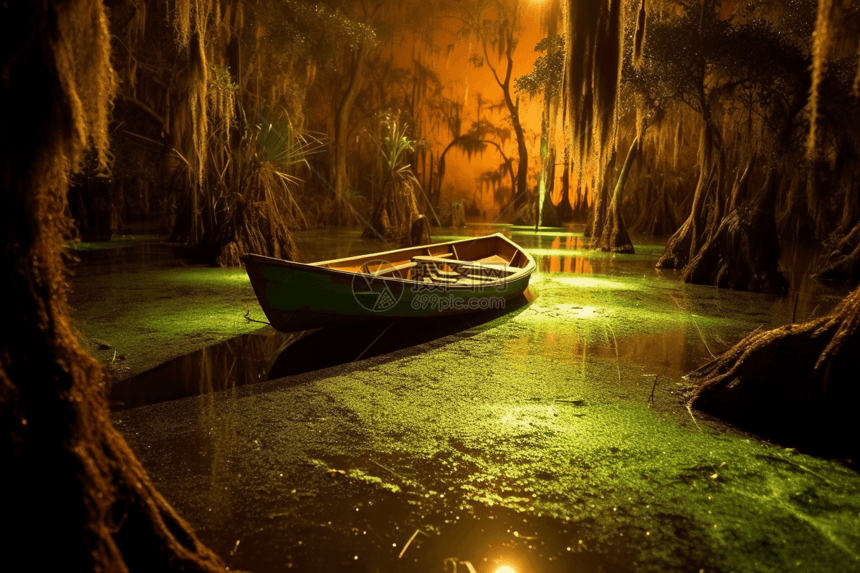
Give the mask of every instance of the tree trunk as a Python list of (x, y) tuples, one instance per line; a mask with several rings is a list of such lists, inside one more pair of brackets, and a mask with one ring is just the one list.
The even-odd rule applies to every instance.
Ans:
[(513, 192), (514, 194), (514, 204), (515, 208), (519, 207), (527, 202), (527, 198), (526, 194), (527, 188), (528, 162), (528, 152), (523, 128), (520, 121), (518, 104), (513, 103), (510, 94), (510, 88), (508, 87), (505, 92), (505, 99), (511, 114), (512, 124), (516, 135), (518, 154), (518, 166), (516, 174), (516, 187)]
[(540, 214), (540, 225), (547, 227), (556, 227), (560, 226), (560, 219), (557, 207), (552, 202), (550, 193), (545, 193), (542, 206), (539, 212)]
[(853, 280), (860, 278), (860, 222), (857, 217), (860, 212), (860, 197), (852, 174), (847, 173), (848, 169), (843, 166), (843, 173), (839, 180), (844, 192), (842, 217), (838, 226), (825, 243), (826, 254), (823, 261), (814, 275), (820, 279)]
[(599, 240), (594, 246), (604, 251), (633, 254), (635, 251), (626, 228), (622, 212), (622, 207), (624, 187), (631, 167), (639, 149), (640, 136), (637, 136), (632, 143), (618, 179)]
[(0, 137), (16, 145), (3, 147), (0, 195), (0, 231), (5, 247), (0, 253), (0, 264), (7, 300), (0, 310), (4, 333), (0, 347), (0, 487), (5, 493), (1, 511), (9, 527), (0, 541), (4, 567), (15, 571), (44, 569), (61, 557), (63, 571), (224, 571), (221, 561), (195, 538), (190, 528), (157, 492), (123, 438), (111, 425), (106, 397), (107, 374), (81, 346), (70, 322), (66, 301), (67, 277), (61, 252), (71, 224), (64, 210), (68, 176), (91, 144), (103, 159), (107, 151), (108, 108), (115, 86), (109, 59), (109, 38), (103, 4), (96, 0), (48, 0), (34, 3), (10, 3), (5, 7), (3, 27), (7, 34), (0, 49), (4, 81), (0, 86), (0, 107), (28, 112), (0, 114)]
[[(560, 222), (566, 222), (574, 220), (574, 209), (570, 202), (568, 178), (568, 171), (566, 165), (553, 165), (551, 168), (552, 175), (550, 179), (553, 183), (552, 194), (558, 193), (561, 197), (559, 203), (556, 207), (557, 215)], [(563, 169), (561, 177), (556, 178), (555, 175), (557, 169)], [(553, 186), (558, 185), (562, 188), (557, 191)], [(555, 152), (553, 152), (552, 157), (555, 158)]]
[(664, 179), (660, 184), (660, 187), (653, 202), (649, 202), (650, 207), (644, 220), (638, 231), (645, 233), (651, 236), (655, 235), (660, 236), (670, 235), (678, 230), (679, 225), (673, 209), (670, 203)]
[(349, 208), (345, 203), (348, 199), (350, 185), (347, 166), (348, 144), (347, 140), (349, 131), (351, 113), (360, 87), (366, 58), (369, 52), (369, 45), (365, 42), (360, 45), (355, 57), (349, 77), (347, 88), (336, 109), (335, 128), (335, 135), (333, 143), (333, 156), (334, 170), (333, 185), (337, 196), (337, 215), (336, 220), (338, 224), (344, 224), (353, 220)]
[(431, 230), (429, 220), (424, 215), (420, 215), (411, 225), (410, 244), (404, 246), (410, 246), (425, 245), (431, 243)]
[(656, 268), (667, 269), (683, 269), (697, 253), (706, 230), (706, 220), (704, 210), (707, 189), (711, 178), (711, 160), (712, 142), (711, 129), (706, 121), (701, 133), (699, 152), (699, 159), (700, 171), (697, 185), (693, 197), (690, 215), (685, 222), (669, 240), (663, 254), (656, 264)]
[(780, 247), (777, 235), (774, 209), (775, 197), (778, 183), (775, 173), (772, 169), (768, 174), (764, 187), (756, 197), (737, 207), (717, 224), (717, 228), (693, 259), (683, 270), (682, 280), (689, 283), (711, 285), (727, 288), (757, 292), (784, 293), (788, 288), (788, 282), (779, 270)]
[(606, 221), (608, 197), (608, 192), (607, 181), (611, 180), (610, 174), (614, 171), (617, 156), (617, 152), (614, 149), (606, 168), (606, 174), (598, 179), (596, 176), (594, 179), (595, 183), (594, 195), (585, 236), (589, 236), (598, 241), (602, 236), (604, 226)]
[(437, 165), (437, 172), (435, 178), (435, 190), (431, 192), (435, 197), (436, 205), (441, 199), (441, 191), (445, 176), (446, 170), (446, 156), (449, 151), (460, 143), (466, 140), (492, 146), (498, 150), (504, 164), (507, 168), (511, 183), (512, 189), (515, 189), (516, 181), (515, 175), (511, 166), (511, 162), (505, 154), (501, 146), (493, 140), (478, 140), (466, 135), (459, 135), (452, 140), (441, 153)]
[[(505, 39), (506, 68), (504, 78), (500, 78), (494, 66), (489, 65), (496, 82), (502, 90), (505, 103), (510, 115), (517, 142), (518, 156), (518, 165), (516, 177), (516, 186), (512, 188), (514, 208), (518, 212), (528, 201), (527, 195), (528, 153), (524, 132), (519, 115), (518, 102), (514, 102), (511, 92), (511, 81), (514, 67), (513, 54), (516, 44), (513, 37), (509, 34)], [(482, 40), (485, 62), (490, 65), (490, 60), (486, 40)]]
[(818, 278), (855, 281), (860, 279), (860, 222), (858, 222), (851, 231), (843, 237), (838, 238), (830, 243), (823, 263), (814, 275)]

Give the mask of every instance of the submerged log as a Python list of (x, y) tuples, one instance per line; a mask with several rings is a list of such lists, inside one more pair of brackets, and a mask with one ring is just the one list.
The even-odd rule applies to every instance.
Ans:
[(691, 402), (695, 408), (723, 419), (751, 432), (785, 445), (827, 457), (860, 459), (860, 423), (856, 413), (860, 393), (860, 289), (858, 287), (830, 315), (799, 324), (786, 325), (773, 330), (753, 332), (723, 355), (688, 376), (698, 387)]

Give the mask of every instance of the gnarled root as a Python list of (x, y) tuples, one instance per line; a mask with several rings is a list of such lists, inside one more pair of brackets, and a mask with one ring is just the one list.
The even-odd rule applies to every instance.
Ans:
[(837, 241), (831, 246), (824, 262), (816, 273), (816, 277), (824, 279), (843, 279), (856, 280), (860, 279), (860, 222), (849, 233)]
[(768, 331), (755, 331), (720, 357), (689, 375), (690, 380), (699, 385), (691, 402), (695, 408), (721, 418), (742, 428), (786, 445), (828, 457), (860, 459), (860, 444), (856, 411), (860, 394), (860, 289), (856, 289), (830, 315), (801, 324), (784, 326)]
[(670, 238), (664, 251), (655, 266), (660, 269), (682, 269), (688, 264), (694, 239), (698, 232), (695, 219), (691, 216), (682, 225)]

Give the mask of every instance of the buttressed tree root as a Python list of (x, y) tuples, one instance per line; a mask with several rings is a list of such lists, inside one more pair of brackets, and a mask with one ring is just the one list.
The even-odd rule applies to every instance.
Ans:
[(4, 492), (0, 513), (10, 527), (0, 538), (3, 565), (8, 571), (43, 570), (61, 556), (64, 571), (224, 571), (223, 562), (195, 538), (189, 527), (157, 492), (137, 459), (110, 422), (106, 393), (107, 376), (98, 363), (82, 348), (70, 324), (66, 298), (66, 273), (62, 259), (63, 242), (72, 227), (65, 208), (69, 174), (78, 168), (88, 147), (95, 148), (102, 168), (106, 168), (108, 114), (116, 79), (110, 66), (110, 43), (103, 3), (98, 0), (43, 0), (6, 3), (0, 23), (0, 66), (4, 80), (0, 85), (0, 138), (15, 145), (4, 145), (0, 199), (0, 229), (4, 247), (0, 252), (0, 271), (7, 296), (0, 311), (3, 333), (0, 351), (0, 487)]
[(783, 293), (788, 290), (788, 282), (779, 270), (780, 247), (777, 236), (773, 205), (776, 188), (776, 178), (771, 171), (763, 189), (756, 198), (735, 208), (725, 217), (720, 220), (716, 230), (682, 272), (682, 280), (689, 283), (711, 285), (727, 288), (757, 292)]
[(722, 356), (689, 375), (690, 380), (698, 385), (691, 403), (695, 408), (721, 418), (747, 430), (785, 445), (827, 457), (860, 460), (859, 424), (856, 412), (860, 391), (856, 374), (860, 368), (860, 288), (857, 288), (830, 315), (800, 324), (790, 324), (768, 331), (754, 331)]

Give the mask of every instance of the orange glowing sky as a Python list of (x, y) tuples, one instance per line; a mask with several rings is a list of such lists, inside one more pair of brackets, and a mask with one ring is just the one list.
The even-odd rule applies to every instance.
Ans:
[[(428, 50), (418, 50), (420, 60), (438, 73), (448, 96), (465, 103), (461, 130), (466, 131), (478, 116), (478, 103), (481, 97), (485, 103), (480, 117), (498, 123), (508, 115), (507, 111), (491, 112), (486, 109), (488, 102), (500, 102), (504, 96), (488, 67), (476, 68), (469, 62), (470, 55), (481, 52), (480, 45), (461, 39), (446, 57), (447, 50), (439, 50), (443, 55), (430, 54)], [(488, 148), (483, 157), (473, 158), (471, 164), (461, 151), (449, 150), (446, 161), (447, 165), (441, 200), (449, 203), (455, 200), (476, 201), (491, 219), (499, 212), (491, 190), (480, 191), (478, 176), (485, 171), (498, 168), (502, 160), (494, 149)], [(544, 8), (536, 0), (520, 0), (520, 10), (523, 26), (514, 56), (512, 80), (531, 71), (539, 53), (533, 49), (543, 36), (540, 22)], [(540, 136), (540, 124), (543, 98), (538, 97), (531, 101), (527, 97), (520, 100), (520, 117), (526, 133), (530, 168), (529, 189), (538, 183), (531, 175), (539, 170)], [(409, 41), (405, 39), (390, 47), (396, 59), (404, 58), (403, 65), (411, 65), (412, 48), (404, 45)], [(438, 130), (430, 135), (433, 152), (438, 155), (451, 140), (451, 136)], [(436, 35), (436, 46), (446, 46), (455, 42), (449, 31), (440, 28)], [(512, 130), (511, 139), (503, 146), (508, 157), (516, 157), (516, 142)], [(505, 63), (494, 60), (497, 69)]]

